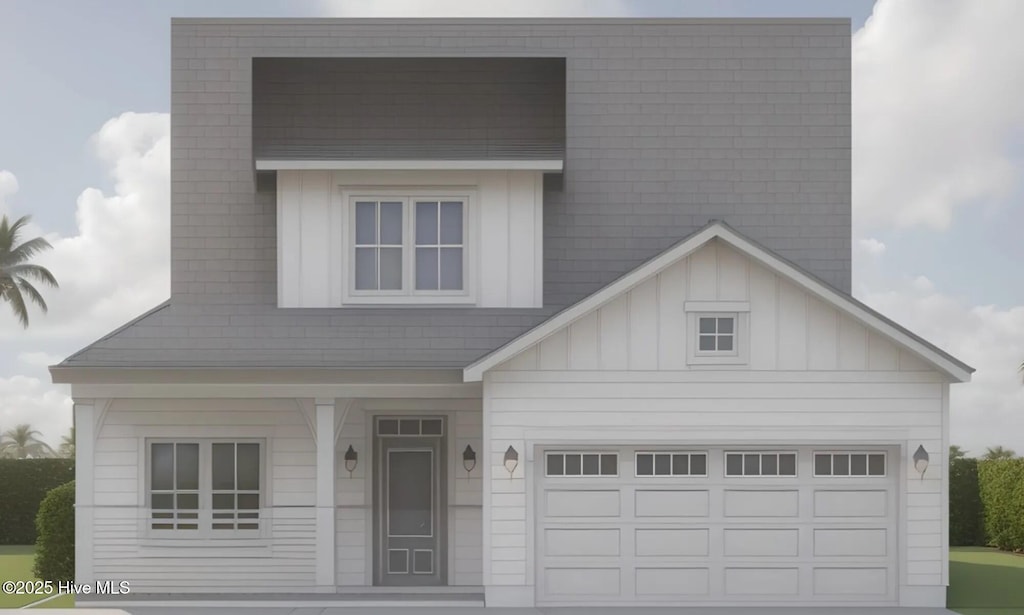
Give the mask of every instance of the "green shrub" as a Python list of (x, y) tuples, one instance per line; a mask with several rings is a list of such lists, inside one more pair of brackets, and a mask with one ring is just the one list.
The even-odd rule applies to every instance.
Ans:
[(74, 580), (75, 518), (75, 482), (71, 481), (50, 491), (40, 505), (36, 523), (38, 538), (36, 543), (34, 573), (38, 578), (55, 582)]
[(30, 545), (36, 543), (36, 532), (35, 521), (40, 503), (50, 490), (75, 478), (74, 461), (70, 459), (0, 459), (0, 545)]
[(1016, 551), (1024, 550), (1024, 459), (983, 460), (979, 464), (978, 473), (981, 499), (984, 510), (985, 530), (988, 544), (992, 545), (1004, 550)]
[(981, 498), (978, 471), (978, 460), (971, 458), (958, 458), (950, 461), (949, 495), (949, 540), (951, 546), (985, 546), (986, 542), (985, 536), (984, 513)]

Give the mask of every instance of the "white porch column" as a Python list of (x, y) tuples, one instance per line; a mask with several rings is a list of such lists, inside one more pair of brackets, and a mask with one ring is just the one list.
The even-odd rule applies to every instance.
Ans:
[(335, 560), (336, 561), (335, 510), (335, 398), (316, 398), (315, 403), (316, 447), (317, 470), (316, 475), (316, 585), (320, 588), (336, 588)]
[(75, 486), (75, 579), (77, 583), (92, 584), (94, 580), (93, 563), (94, 501), (94, 465), (96, 432), (96, 410), (93, 400), (76, 400), (73, 407), (73, 415), (76, 433)]

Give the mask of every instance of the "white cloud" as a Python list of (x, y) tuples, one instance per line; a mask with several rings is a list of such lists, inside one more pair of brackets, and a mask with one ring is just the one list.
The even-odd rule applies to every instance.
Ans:
[(991, 203), (1010, 194), (1019, 176), (1010, 147), (1024, 129), (1024, 78), (1024, 45), (1020, 45), (1017, 25), (1024, 19), (1024, 2), (1005, 0), (978, 2), (942, 0), (879, 0), (864, 27), (855, 34), (853, 42), (853, 171), (856, 223), (871, 227), (882, 226), (948, 228), (955, 209)]
[(67, 434), (72, 424), (72, 400), (66, 393), (42, 379), (23, 375), (18, 375), (8, 378), (0, 378), (0, 434), (20, 424), (27, 423), (42, 434), (42, 439), (55, 448), (59, 445), (61, 437)]
[(620, 0), (521, 0), (514, 2), (481, 2), (477, 0), (433, 0), (429, 2), (421, 0), (322, 0), (322, 10), (327, 15), (337, 17), (541, 17), (586, 15), (591, 16), (612, 16), (626, 13), (625, 1)]
[(35, 351), (36, 352), (23, 352), (18, 355), (18, 361), (28, 366), (45, 368), (58, 363), (63, 360), (63, 356), (48, 353)]
[(882, 256), (885, 252), (887, 248), (885, 243), (873, 238), (866, 238), (857, 241), (856, 246), (859, 251), (868, 256), (876, 258)]
[(6, 206), (6, 198), (17, 192), (19, 187), (16, 177), (12, 172), (5, 170), (0, 170), (0, 215), (7, 213)]

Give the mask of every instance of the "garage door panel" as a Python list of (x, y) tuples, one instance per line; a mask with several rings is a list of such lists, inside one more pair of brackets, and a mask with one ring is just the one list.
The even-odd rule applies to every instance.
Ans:
[(878, 568), (828, 567), (830, 568), (815, 568), (813, 574), (814, 594), (818, 596), (838, 596), (848, 595), (885, 597), (888, 593), (888, 568)]
[(548, 568), (543, 571), (545, 585), (549, 595), (557, 597), (590, 596), (617, 596), (621, 593), (620, 580), (620, 569), (616, 567), (600, 568), (578, 567), (576, 568)]
[(545, 512), (548, 517), (618, 517), (620, 513), (620, 492), (617, 490), (561, 490), (547, 490), (545, 501)]
[(710, 494), (708, 490), (689, 490), (642, 489), (638, 488), (635, 492), (635, 504), (634, 508), (636, 517), (707, 517), (709, 513)]
[(676, 556), (680, 557), (709, 555), (709, 529), (641, 529), (637, 528), (635, 532), (635, 555), (639, 557), (655, 557)]
[(743, 529), (727, 528), (723, 530), (724, 537), (723, 544), (725, 556), (730, 557), (757, 556), (794, 557), (799, 556), (799, 529)]
[(726, 489), (724, 493), (724, 516), (729, 517), (797, 517), (799, 513), (799, 490), (770, 490)]
[(814, 556), (843, 556), (847, 557), (864, 556), (874, 556), (883, 557), (887, 555), (887, 532), (885, 528), (837, 529), (824, 529), (820, 528), (814, 530), (813, 536), (814, 544)]
[(637, 568), (635, 572), (635, 583), (637, 598), (657, 598), (661, 599), (684, 598), (694, 598), (707, 596), (710, 592), (710, 570), (705, 567), (674, 567), (670, 568)]
[(768, 567), (746, 567), (742, 568), (726, 568), (724, 572), (724, 579), (725, 593), (729, 596), (797, 596), (799, 592), (799, 569), (795, 567), (788, 568)]
[(814, 516), (819, 517), (886, 517), (888, 513), (888, 494), (886, 490), (879, 489), (873, 490), (855, 490), (817, 489), (814, 494)]
[(620, 545), (620, 529), (589, 529), (573, 528), (571, 529), (546, 529), (544, 535), (546, 554), (550, 556), (592, 556), (596, 557), (605, 556), (619, 556), (621, 552)]

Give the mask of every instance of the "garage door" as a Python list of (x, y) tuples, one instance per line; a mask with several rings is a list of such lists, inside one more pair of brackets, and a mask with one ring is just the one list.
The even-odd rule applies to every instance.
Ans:
[(740, 604), (744, 603), (815, 604), (893, 604), (896, 600), (896, 482), (898, 457), (893, 450), (792, 447), (764, 450), (721, 448), (673, 450), (660, 448), (618, 447), (595, 450), (563, 449), (543, 451), (536, 513), (537, 601), (545, 605), (660, 603)]

